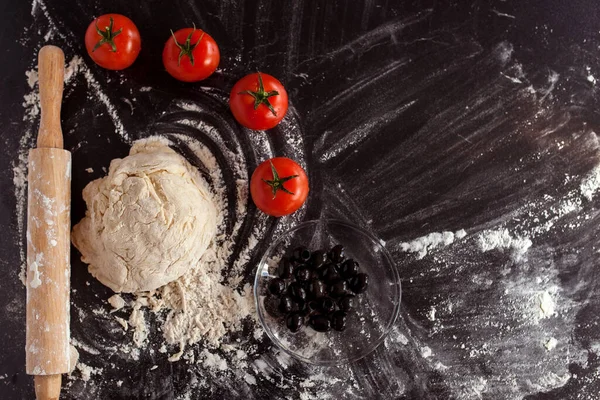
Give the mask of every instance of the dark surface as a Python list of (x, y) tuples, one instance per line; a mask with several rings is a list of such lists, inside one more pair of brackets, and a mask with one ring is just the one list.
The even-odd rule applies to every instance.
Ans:
[[(403, 289), (401, 318), (389, 341), (368, 358), (350, 366), (329, 369), (295, 365), (284, 370), (277, 366), (266, 343), (258, 347), (279, 378), (265, 380), (257, 373), (258, 385), (247, 385), (232, 373), (209, 375), (183, 362), (168, 363), (164, 355), (143, 353), (139, 363), (110, 353), (98, 356), (82, 353), (84, 362), (105, 371), (88, 382), (73, 381), (63, 398), (107, 399), (118, 398), (173, 399), (193, 387), (194, 373), (212, 381), (208, 387), (192, 391), (190, 398), (299, 398), (301, 394), (318, 398), (479, 399), (598, 399), (600, 350), (599, 196), (588, 198), (579, 193), (581, 182), (599, 162), (600, 101), (597, 86), (587, 76), (600, 76), (600, 7), (593, 1), (326, 1), (272, 1), (116, 2), (109, 4), (81, 0), (74, 2), (2, 2), (2, 43), (4, 59), (0, 65), (2, 142), (0, 219), (4, 228), (0, 272), (0, 378), (1, 399), (32, 398), (32, 380), (24, 374), (24, 288), (17, 278), (23, 238), (18, 232), (12, 169), (19, 153), (33, 142), (19, 143), (25, 131), (34, 132), (38, 122), (23, 121), (22, 96), (28, 92), (24, 72), (32, 68), (47, 31), (55, 29), (48, 42), (63, 47), (67, 60), (79, 54), (112, 104), (130, 140), (156, 133), (182, 132), (212, 145), (227, 182), (235, 176), (216, 144), (178, 123), (183, 117), (211, 122), (227, 146), (241, 145), (249, 173), (263, 159), (246, 132), (233, 123), (225, 99), (234, 81), (256, 68), (278, 77), (287, 86), (292, 107), (282, 127), (267, 133), (272, 152), (306, 161), (312, 189), (303, 220), (326, 215), (342, 216), (367, 227), (383, 239), (400, 267)], [(129, 145), (115, 131), (115, 121), (80, 75), (64, 90), (63, 121), (66, 148), (73, 152), (73, 221), (78, 222), (85, 209), (79, 193), (114, 158), (126, 155)], [(193, 23), (209, 32), (219, 44), (222, 57), (219, 72), (201, 84), (178, 84), (162, 69), (160, 55), (169, 30)], [(143, 39), (141, 55), (132, 67), (122, 72), (105, 71), (93, 64), (84, 52), (83, 35), (93, 17), (108, 12), (124, 13), (137, 23)], [(478, 250), (477, 235), (481, 230), (504, 228), (533, 242), (524, 260), (515, 260), (507, 252)], [(103, 307), (110, 291), (92, 278), (73, 254), (73, 303), (84, 309)], [(464, 228), (468, 237), (419, 260), (402, 252), (400, 243), (430, 233)], [(99, 338), (116, 343), (101, 317), (77, 318), (74, 308), (73, 335), (88, 344)], [(539, 321), (529, 314), (532, 295), (552, 288), (557, 314)], [(249, 282), (254, 264), (279, 223), (271, 219), (247, 268)], [(320, 372), (335, 382), (306, 387), (298, 383)], [(239, 242), (246, 241), (257, 214), (251, 204)], [(176, 105), (181, 98), (199, 105), (204, 111), (184, 111)], [(290, 132), (300, 132), (304, 140), (300, 145), (289, 142)], [(559, 342), (550, 352), (542, 344), (552, 336)], [(576, 211), (562, 212), (562, 206), (571, 200), (577, 204)], [(432, 306), (438, 311), (434, 320), (427, 318)], [(423, 357), (424, 346), (431, 348), (433, 356)], [(125, 100), (136, 98), (134, 110)]]

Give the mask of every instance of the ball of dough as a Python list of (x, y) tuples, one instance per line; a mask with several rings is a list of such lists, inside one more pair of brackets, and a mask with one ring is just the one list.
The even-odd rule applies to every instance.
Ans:
[(88, 263), (90, 273), (101, 282), (116, 292), (132, 292), (153, 290), (177, 279), (198, 263), (216, 233), (217, 227), (217, 211), (206, 184), (196, 169), (177, 153), (161, 142), (135, 142), (128, 157), (113, 160), (110, 165), (108, 176), (89, 183), (82, 192), (87, 206), (86, 216), (73, 228), (72, 241), (82, 254), (82, 261)]

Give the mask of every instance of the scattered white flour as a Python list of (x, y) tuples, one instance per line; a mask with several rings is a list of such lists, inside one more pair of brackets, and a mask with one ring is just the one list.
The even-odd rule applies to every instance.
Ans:
[(27, 77), (27, 81), (28, 85), (31, 89), (34, 89), (38, 81), (38, 74), (37, 70), (29, 70), (25, 72), (25, 73)]
[(102, 368), (95, 368), (87, 365), (79, 361), (76, 368), (80, 372), (81, 376), (81, 379), (86, 382), (89, 381), (92, 375), (100, 375), (104, 372)]
[(228, 369), (226, 360), (221, 357), (217, 354), (212, 353), (205, 349), (201, 352), (201, 357), (203, 357), (202, 365), (206, 368), (210, 369), (214, 369), (222, 371), (226, 371)]
[(399, 343), (405, 346), (409, 343), (409, 339), (397, 328), (399, 327), (393, 327), (389, 334), (388, 335), (385, 340), (386, 344), (390, 343), (394, 344), (395, 343)]
[(247, 372), (244, 376), (244, 380), (250, 385), (255, 385), (257, 384), (256, 379), (254, 376), (248, 373)]
[(558, 342), (554, 337), (551, 337), (544, 345), (547, 350), (550, 351), (554, 349), (557, 346)]
[(584, 179), (581, 184), (580, 187), (581, 194), (590, 201), (591, 201), (596, 193), (600, 187), (600, 165), (594, 168)]
[(596, 79), (593, 75), (589, 74), (591, 75), (588, 75), (587, 80), (593, 84), (594, 86), (596, 83)]
[(543, 291), (537, 295), (536, 300), (539, 307), (539, 318), (547, 318), (555, 315), (555, 303), (552, 297), (548, 291)]
[(94, 170), (93, 168), (86, 168), (85, 170), (86, 172), (91, 174), (92, 172), (93, 174)]
[(509, 249), (511, 252), (511, 256), (514, 261), (521, 261), (532, 244), (531, 240), (528, 238), (517, 237), (511, 236), (510, 232), (506, 229), (499, 229), (497, 230), (487, 230), (480, 233), (477, 239), (479, 248), (482, 252), (490, 251), (496, 249), (502, 250)]
[(436, 317), (436, 308), (432, 306), (429, 311), (428, 310), (427, 316), (430, 321), (435, 321)]
[[(218, 347), (222, 339), (227, 333), (241, 329), (241, 322), (255, 310), (250, 285), (247, 284), (241, 292), (221, 284), (222, 276), (214, 271), (208, 272), (201, 271), (203, 266), (197, 266), (194, 276), (181, 278), (175, 285), (179, 285), (179, 290), (174, 291), (170, 284), (161, 290), (164, 302), (156, 307), (159, 309), (165, 306), (171, 310), (163, 326), (163, 331), (165, 338), (169, 344), (191, 344), (201, 341), (212, 347)], [(204, 262), (211, 262), (205, 258)]]
[(336, 384), (336, 383), (340, 382), (340, 379), (334, 377), (327, 373), (323, 371), (319, 371), (319, 372), (310, 376), (299, 383), (299, 386), (303, 388), (311, 388), (322, 385), (325, 383), (332, 385)]
[(102, 353), (97, 349), (92, 347), (81, 342), (75, 338), (71, 337), (71, 344), (75, 349), (79, 349), (93, 355), (99, 355)]
[(424, 358), (428, 358), (431, 357), (433, 353), (432, 352), (431, 348), (427, 346), (425, 346), (420, 349), (421, 356)]
[[(101, 86), (96, 79), (81, 57), (75, 55), (69, 63), (65, 76), (65, 82), (68, 82), (72, 76), (76, 75), (81, 72), (83, 73), (86, 82), (91, 93), (92, 93), (97, 97), (99, 101), (103, 103), (115, 127), (117, 133), (122, 137), (125, 142), (129, 142), (129, 136), (125, 129), (117, 112), (116, 109), (109, 98), (104, 92)], [(69, 73), (70, 69), (74, 72)]]
[(597, 81), (595, 77), (593, 76), (591, 72), (591, 68), (588, 66), (586, 66), (587, 78), (588, 81), (594, 85), (595, 85)]
[(413, 241), (400, 243), (400, 250), (404, 252), (413, 253), (417, 253), (416, 259), (422, 259), (427, 255), (429, 251), (442, 247), (445, 247), (451, 244), (456, 240), (460, 240), (466, 236), (466, 231), (462, 229), (453, 233), (449, 231), (431, 233), (413, 240)]

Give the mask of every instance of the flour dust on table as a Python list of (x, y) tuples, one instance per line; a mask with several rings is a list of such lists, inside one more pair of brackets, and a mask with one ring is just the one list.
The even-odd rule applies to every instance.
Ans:
[[(552, 391), (583, 378), (572, 369), (592, 371), (596, 350), (575, 339), (582, 313), (595, 301), (590, 295), (596, 275), (591, 267), (579, 268), (598, 259), (594, 246), (584, 245), (586, 238), (597, 237), (597, 203), (592, 199), (598, 188), (599, 141), (595, 132), (559, 97), (569, 81), (581, 82), (583, 77), (573, 70), (560, 72), (544, 69), (535, 72), (517, 61), (512, 43), (502, 42), (487, 52), (475, 40), (432, 32), (417, 43), (391, 39), (397, 47), (402, 45), (410, 57), (380, 69), (366, 54), (377, 44), (387, 43), (388, 37), (361, 37), (367, 50), (357, 62), (357, 71), (370, 71), (352, 85), (342, 81), (343, 95), (323, 115), (338, 115), (351, 104), (360, 102), (363, 112), (336, 119), (313, 117), (309, 125), (323, 125), (336, 144), (328, 149), (317, 141), (315, 151), (334, 176), (345, 176), (339, 184), (346, 204), (337, 206), (341, 214), (353, 213), (378, 230), (398, 261), (403, 280), (404, 321), (385, 345), (394, 356), (383, 359), (382, 377), (367, 384), (391, 396), (403, 391), (385, 382), (393, 377), (412, 376), (412, 370), (432, 372), (416, 378), (413, 396), (425, 398), (432, 392), (451, 398), (484, 398), (520, 399), (529, 394)], [(362, 148), (373, 148), (376, 142), (393, 146), (364, 167)], [(394, 97), (379, 98), (392, 85), (401, 86)], [(382, 108), (377, 118), (367, 120), (369, 106)], [(365, 192), (357, 181), (368, 182), (374, 190)], [(334, 80), (317, 62), (314, 70)], [(580, 88), (582, 98), (594, 89)], [(457, 103), (456, 93), (464, 94)], [(398, 115), (385, 112), (392, 108)], [(477, 81), (477, 91), (470, 90)]]
[[(85, 355), (117, 354), (126, 359), (139, 360), (145, 352), (152, 354), (165, 354), (169, 361), (196, 364), (207, 371), (212, 382), (219, 371), (227, 370), (229, 365), (236, 365), (247, 369), (243, 379), (250, 385), (257, 384), (247, 359), (256, 353), (256, 346), (229, 337), (237, 332), (241, 333), (244, 328), (253, 330), (252, 339), (262, 341), (262, 330), (250, 316), (254, 316), (254, 302), (249, 285), (243, 278), (247, 264), (254, 255), (256, 246), (262, 241), (269, 227), (264, 215), (256, 215), (253, 225), (248, 224), (247, 161), (240, 145), (231, 152), (222, 131), (200, 119), (207, 111), (189, 101), (175, 101), (173, 113), (183, 112), (185, 117), (170, 120), (167, 114), (168, 123), (157, 125), (156, 132), (160, 134), (137, 142), (136, 146), (171, 146), (190, 159), (209, 182), (211, 195), (218, 211), (218, 232), (197, 265), (177, 280), (156, 290), (128, 295), (113, 295), (106, 300), (113, 308), (100, 307), (87, 312), (81, 304), (74, 305), (80, 322), (90, 318), (101, 320), (112, 335), (126, 335), (122, 344), (111, 345), (102, 337), (91, 340), (74, 332), (73, 344)], [(94, 367), (81, 358), (68, 384), (76, 392), (82, 389), (76, 378), (80, 377), (87, 391), (91, 386), (102, 387), (107, 367)], [(95, 82), (82, 59), (76, 56), (66, 66), (66, 82), (76, 85), (81, 83), (93, 87)], [(251, 157), (260, 160), (271, 157), (273, 153), (270, 142), (256, 136)], [(274, 229), (281, 232), (290, 228), (302, 218), (302, 211), (295, 216), (283, 219)], [(297, 146), (302, 143), (300, 133), (287, 121), (282, 126)], [(26, 180), (19, 179), (24, 168), (24, 164), (15, 166), (15, 182), (17, 190), (25, 190)], [(32, 101), (27, 104), (26, 118), (33, 125), (37, 114)], [(216, 156), (213, 148), (195, 138), (198, 132), (205, 134), (218, 148)], [(36, 69), (27, 72), (31, 88), (35, 89)], [(208, 347), (199, 352), (190, 347), (199, 342)], [(154, 347), (150, 347), (150, 341), (156, 338), (160, 330), (162, 338)], [(36, 99), (37, 92), (33, 91), (26, 97)], [(84, 168), (87, 173), (94, 172), (94, 168)], [(73, 152), (84, 148), (78, 144)], [(225, 179), (229, 179), (233, 184), (225, 185)], [(22, 200), (17, 192), (19, 207)], [(119, 132), (118, 119), (114, 125)]]
[[(74, 183), (79, 191), (90, 181), (104, 175), (111, 159), (125, 156), (132, 141), (158, 135), (202, 173), (216, 199), (223, 199), (224, 221), (217, 234), (224, 252), (211, 252), (210, 271), (224, 271), (206, 278), (225, 304), (239, 303), (240, 314), (222, 316), (231, 323), (214, 347), (202, 342), (189, 322), (198, 297), (188, 299), (195, 280), (170, 284), (158, 292), (107, 300), (114, 294), (92, 279), (81, 264), (73, 265), (73, 343), (80, 351), (79, 368), (71, 374), (64, 398), (108, 398), (131, 397), (192, 399), (202, 397), (337, 399), (350, 398), (465, 399), (598, 399), (600, 376), (599, 291), (600, 145), (598, 138), (598, 37), (585, 19), (594, 15), (582, 2), (566, 7), (550, 0), (540, 6), (505, 2), (442, 2), (413, 13), (413, 3), (372, 1), (343, 6), (259, 0), (253, 8), (242, 2), (201, 2), (189, 15), (214, 29), (215, 40), (236, 45), (222, 47), (223, 66), (211, 81), (193, 88), (174, 85), (158, 72), (140, 69), (113, 74), (96, 68), (87, 57), (79, 57), (80, 19), (87, 23), (97, 9), (83, 0), (67, 14), (58, 4), (37, 0), (31, 5), (34, 24), (23, 36), (23, 46), (34, 48), (51, 39), (65, 48), (68, 58), (64, 108), (65, 142), (74, 155)], [(304, 219), (322, 216), (348, 217), (382, 237), (400, 269), (403, 293), (401, 317), (386, 342), (369, 357), (352, 365), (324, 368), (300, 364), (270, 347), (254, 321), (247, 289), (255, 262), (271, 239)], [(290, 110), (277, 131), (256, 135), (238, 128), (227, 112), (227, 87), (254, 63), (278, 71), (290, 90)], [(303, 212), (276, 222), (258, 214), (247, 198), (248, 174), (259, 162), (274, 155), (295, 156), (310, 175), (312, 196)], [(35, 67), (21, 77), (25, 92), (23, 118), (13, 174), (20, 259), (24, 265), (25, 161), (38, 117)], [(175, 7), (156, 4), (126, 8), (133, 14), (157, 17)], [(5, 312), (17, 320), (23, 315), (17, 299), (7, 303)], [(74, 197), (74, 211), (82, 218), (82, 200)], [(161, 45), (146, 42), (146, 50), (159, 54)], [(578, 22), (566, 29), (557, 19)], [(176, 328), (167, 336), (166, 323)]]

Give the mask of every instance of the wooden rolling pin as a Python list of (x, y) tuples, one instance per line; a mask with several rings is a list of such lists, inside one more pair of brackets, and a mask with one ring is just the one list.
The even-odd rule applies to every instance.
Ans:
[(70, 306), (69, 302), (70, 280), (70, 257), (71, 153), (63, 149), (63, 140), (60, 119), (60, 114), (64, 76), (64, 55), (60, 47), (46, 46), (39, 51), (38, 66), (41, 119), (36, 148), (29, 151), (28, 192), (27, 260), (26, 372), (34, 377), (36, 397), (40, 400), (59, 399), (61, 387), (61, 374), (70, 372)]

